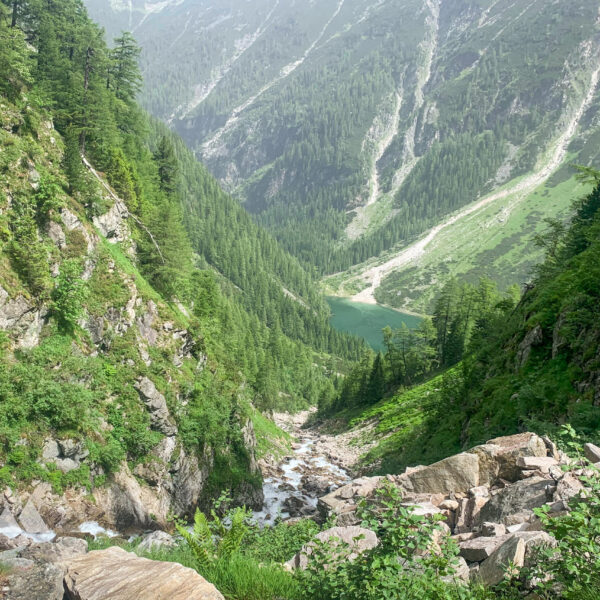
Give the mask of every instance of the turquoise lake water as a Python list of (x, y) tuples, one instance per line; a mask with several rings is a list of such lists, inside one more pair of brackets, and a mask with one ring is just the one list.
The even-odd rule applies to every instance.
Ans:
[(404, 313), (388, 308), (380, 306), (354, 302), (346, 298), (328, 297), (327, 301), (332, 312), (331, 325), (336, 329), (350, 333), (363, 338), (375, 350), (383, 350), (383, 340), (382, 329), (387, 326), (396, 329), (401, 327), (403, 322), (410, 328), (416, 328), (421, 321), (420, 317)]

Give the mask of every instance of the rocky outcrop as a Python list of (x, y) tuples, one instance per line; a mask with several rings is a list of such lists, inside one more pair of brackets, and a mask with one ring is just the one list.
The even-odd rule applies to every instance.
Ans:
[(176, 563), (155, 561), (139, 557), (118, 547), (112, 547), (105, 550), (91, 552), (68, 563), (64, 580), (66, 596), (69, 600), (131, 600), (155, 600), (162, 598), (173, 600), (224, 600), (221, 593), (195, 571)]
[(530, 356), (533, 347), (538, 346), (543, 342), (543, 332), (541, 326), (538, 324), (525, 335), (518, 348), (516, 362), (517, 370), (522, 368), (527, 362)]
[(8, 293), (4, 288), (0, 287), (0, 330), (8, 331), (15, 340), (16, 347), (24, 349), (30, 349), (34, 347), (39, 343), (39, 339), (48, 311), (45, 307), (36, 307), (22, 295), (19, 295), (14, 298), (10, 298)]
[(168, 436), (174, 436), (177, 432), (177, 428), (172, 422), (170, 416), (165, 397), (157, 390), (153, 382), (146, 377), (142, 377), (136, 384), (135, 387), (150, 413), (150, 417), (153, 428)]

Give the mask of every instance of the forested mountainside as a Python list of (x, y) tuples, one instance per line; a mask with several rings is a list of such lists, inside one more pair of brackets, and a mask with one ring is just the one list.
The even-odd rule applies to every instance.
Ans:
[[(226, 194), (172, 133), (148, 117), (134, 101), (141, 82), (137, 61), (139, 50), (130, 34), (122, 34), (109, 50), (101, 28), (89, 20), (81, 1), (39, 2), (0, 2), (0, 322), (2, 330), (0, 369), (0, 475), (2, 483), (19, 488), (34, 482), (48, 482), (56, 495), (44, 505), (52, 521), (81, 521), (102, 514), (105, 521), (119, 527), (148, 527), (165, 522), (168, 513), (187, 514), (228, 487), (239, 502), (262, 506), (261, 474), (256, 465), (255, 426), (261, 428), (259, 450), (265, 450), (267, 421), (258, 411), (316, 401), (331, 372), (344, 369), (344, 359), (365, 350), (360, 342), (329, 330), (325, 308), (307, 273)], [(342, 359), (328, 354), (333, 348)]]
[(599, 442), (600, 423), (600, 172), (587, 171), (584, 177), (595, 184), (593, 191), (576, 202), (571, 225), (567, 229), (557, 221), (537, 242), (546, 251), (545, 261), (536, 268), (534, 280), (521, 297), (517, 289), (500, 295), (492, 281), (482, 280), (477, 287), (451, 280), (438, 295), (432, 320), (426, 319), (417, 330), (386, 331), (386, 352), (373, 360), (365, 359), (345, 380), (339, 393), (323, 397), (319, 408), (323, 416), (342, 413), (362, 427), (369, 424), (375, 445), (365, 457), (366, 465), (383, 473), (400, 472), (408, 465), (426, 464), (496, 436), (529, 430), (555, 437), (561, 426), (567, 424), (584, 438)]
[[(334, 273), (403, 245), (451, 213), (495, 190), (513, 190), (488, 206), (488, 213), (446, 243), (420, 273), (410, 272), (384, 286), (379, 297), (388, 304), (418, 303), (410, 288), (427, 288), (452, 272), (476, 281), (482, 273), (500, 279), (503, 286), (524, 281), (539, 257), (530, 240), (544, 218), (566, 214), (572, 189), (568, 170), (553, 171), (570, 160), (589, 165), (598, 155), (598, 6), (594, 0), (513, 2), (509, 0), (326, 0), (317, 3), (184, 1), (152, 3), (86, 0), (91, 12), (110, 28), (133, 28), (144, 49), (142, 57), (147, 84), (141, 95), (146, 108), (175, 128), (206, 165), (291, 252), (323, 273)], [(359, 277), (346, 291), (355, 292), (365, 285)], [(451, 253), (455, 257), (440, 268), (440, 259)]]

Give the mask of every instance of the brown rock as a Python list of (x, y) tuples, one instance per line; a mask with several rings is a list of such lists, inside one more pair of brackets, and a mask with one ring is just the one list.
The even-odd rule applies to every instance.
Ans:
[(220, 592), (196, 572), (179, 564), (152, 560), (141, 558), (118, 547), (111, 547), (106, 550), (94, 551), (68, 562), (64, 583), (67, 597), (73, 600), (150, 600), (224, 600)]

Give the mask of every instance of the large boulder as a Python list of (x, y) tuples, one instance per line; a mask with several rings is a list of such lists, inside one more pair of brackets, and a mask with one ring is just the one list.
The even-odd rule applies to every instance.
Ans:
[(86, 554), (87, 550), (87, 542), (83, 539), (71, 537), (60, 537), (54, 543), (49, 542), (33, 543), (19, 553), (22, 558), (33, 560), (39, 563), (62, 563), (78, 556)]
[(64, 595), (63, 580), (63, 570), (61, 567), (51, 563), (41, 563), (25, 569), (13, 568), (6, 578), (5, 582), (3, 600), (63, 600)]
[(586, 443), (584, 446), (584, 453), (586, 458), (592, 463), (596, 463), (600, 462), (600, 447), (590, 443)]
[(479, 486), (479, 461), (476, 455), (467, 452), (446, 458), (429, 466), (404, 474), (401, 479), (402, 485), (411, 492), (436, 494), (440, 493), (444, 494), (466, 492), (470, 489)]
[(496, 585), (503, 580), (507, 569), (512, 566), (519, 568), (523, 566), (524, 562), (526, 545), (522, 538), (512, 536), (501, 545), (485, 560), (481, 564), (476, 576), (479, 581), (486, 585), (491, 586)]
[(506, 519), (511, 515), (528, 511), (541, 506), (551, 499), (548, 492), (549, 481), (542, 477), (535, 476), (516, 482), (498, 491), (485, 505), (480, 512), (480, 522), (491, 522), (509, 524)]
[(152, 427), (167, 436), (171, 436), (177, 434), (177, 429), (171, 420), (165, 397), (157, 390), (155, 385), (148, 377), (142, 377), (135, 385), (140, 397), (149, 411)]
[(67, 599), (72, 600), (149, 600), (224, 600), (221, 593), (195, 571), (176, 563), (157, 561), (141, 558), (118, 547), (112, 547), (105, 550), (91, 552), (68, 563), (64, 583)]
[[(321, 532), (315, 536), (315, 540), (322, 542), (327, 542), (331, 548), (344, 544), (349, 544), (349, 549), (348, 560), (353, 560), (360, 554), (378, 545), (378, 540), (376, 534), (372, 531), (368, 529), (356, 526), (348, 526), (346, 527), (334, 527)], [(300, 552), (287, 562), (286, 566), (291, 569), (306, 569), (309, 558), (315, 546), (315, 542), (311, 542), (302, 548)]]
[(500, 437), (489, 440), (486, 444), (474, 447), (468, 452), (475, 454), (479, 459), (479, 485), (485, 485), (490, 486), (500, 479), (510, 482), (516, 481), (521, 477), (522, 468), (517, 464), (519, 457), (546, 457), (548, 452), (546, 444), (542, 438), (531, 432), (527, 432), (508, 436)]
[(176, 545), (175, 539), (168, 533), (159, 530), (150, 533), (144, 536), (137, 548), (138, 552), (148, 552), (162, 548), (168, 548)]

